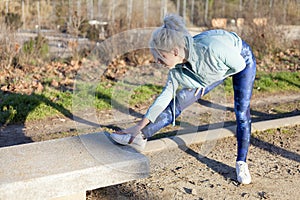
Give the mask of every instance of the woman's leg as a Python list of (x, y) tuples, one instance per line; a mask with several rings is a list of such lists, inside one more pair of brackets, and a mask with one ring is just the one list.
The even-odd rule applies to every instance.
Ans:
[(250, 100), (252, 95), (252, 91), (255, 78), (256, 70), (256, 62), (253, 54), (249, 46), (243, 41), (243, 49), (241, 54), (244, 58), (246, 62), (246, 67), (244, 70), (233, 76), (234, 100), (234, 107), (236, 116), (237, 126), (236, 134), (238, 146), (237, 149), (237, 161), (242, 161), (246, 162), (246, 159), (250, 142), (251, 127), (250, 104)]
[[(162, 128), (167, 126), (173, 122), (173, 104), (174, 98), (169, 104), (165, 110), (159, 115), (154, 123), (149, 123), (146, 127), (142, 129), (142, 133), (148, 138), (149, 138)], [(194, 95), (196, 91), (196, 89), (183, 89), (176, 95), (175, 110), (175, 118), (176, 118), (180, 115), (183, 110), (201, 98), (202, 90), (199, 92), (197, 96)], [(221, 80), (205, 88), (203, 96), (204, 95), (206, 94), (218, 85), (222, 83), (225, 80)]]

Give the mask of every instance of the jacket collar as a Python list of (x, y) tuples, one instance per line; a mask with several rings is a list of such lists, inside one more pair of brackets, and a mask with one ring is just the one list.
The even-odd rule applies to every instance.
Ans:
[(193, 64), (198, 60), (198, 56), (195, 49), (194, 44), (194, 40), (192, 36), (187, 36), (185, 37), (186, 41), (186, 46), (187, 54), (187, 58), (186, 58), (188, 62), (192, 65), (192, 66), (194, 70), (195, 65)]
[[(195, 64), (198, 60), (198, 56), (195, 49), (194, 44), (194, 40), (192, 36), (185, 36), (186, 44), (186, 46), (185, 47), (187, 56), (186, 57), (187, 62), (192, 66), (192, 70), (195, 71), (196, 71), (196, 66)], [(180, 63), (182, 64), (178, 64), (174, 67), (177, 68), (181, 68), (185, 66), (185, 63)]]

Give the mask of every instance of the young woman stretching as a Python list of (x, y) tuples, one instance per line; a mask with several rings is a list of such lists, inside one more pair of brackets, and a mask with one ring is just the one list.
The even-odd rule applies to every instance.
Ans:
[[(153, 33), (149, 43), (151, 52), (157, 63), (169, 68), (168, 78), (165, 87), (161, 93), (150, 107), (142, 120), (135, 125), (131, 127), (116, 133), (112, 133), (111, 136), (116, 142), (125, 145), (138, 145), (143, 147), (146, 143), (146, 139), (151, 137), (160, 129), (172, 123), (175, 124), (175, 118), (187, 107), (192, 104), (204, 95), (223, 82), (225, 78), (232, 76), (234, 95), (234, 108), (236, 116), (237, 130), (236, 129), (237, 145), (237, 153), (236, 166), (237, 180), (243, 184), (250, 184), (251, 178), (246, 159), (250, 142), (251, 125), (250, 110), (250, 101), (252, 94), (252, 90), (256, 72), (256, 61), (250, 47), (237, 34), (223, 30), (211, 30), (203, 32), (193, 37), (189, 33), (182, 18), (177, 15), (169, 15), (164, 18), (164, 22), (163, 26), (156, 29)], [(178, 87), (183, 88), (177, 93)]]

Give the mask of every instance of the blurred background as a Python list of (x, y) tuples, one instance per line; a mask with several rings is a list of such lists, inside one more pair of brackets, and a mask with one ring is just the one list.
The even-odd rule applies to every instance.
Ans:
[(80, 52), (95, 42), (100, 42), (113, 35), (122, 31), (138, 28), (161, 26), (163, 17), (168, 13), (177, 13), (183, 17), (192, 34), (196, 34), (206, 29), (221, 28), (234, 31), (241, 35), (254, 49), (261, 57), (267, 51), (299, 45), (300, 25), (300, 0), (201, 0), (113, 0), (107, 1), (99, 0), (0, 0), (0, 10), (2, 14), (0, 18), (1, 28), (0, 33), (1, 49), (6, 51), (0, 53), (1, 59), (7, 61), (1, 64), (9, 66), (17, 62), (15, 55), (21, 47), (24, 55), (21, 60), (26, 61), (31, 57), (38, 55), (39, 58), (50, 59), (71, 57), (78, 59), (87, 52)]
[(300, 11), (299, 4), (300, 0), (203, 0), (112, 0), (108, 1), (100, 0), (14, 0), (2, 0), (0, 4), (0, 8), (2, 12), (2, 17), (7, 21), (13, 22), (16, 29), (27, 30), (43, 29), (48, 30), (58, 30), (64, 32), (73, 32), (76, 25), (80, 28), (80, 34), (85, 34), (82, 25), (90, 21), (90, 25), (107, 26), (106, 29), (111, 30), (118, 31), (130, 28), (153, 26), (159, 25), (166, 13), (177, 13), (184, 17), (189, 27), (193, 27), (212, 26), (212, 19), (217, 18), (226, 18), (229, 25), (238, 25), (237, 23), (239, 18), (243, 19), (245, 23), (251, 23), (256, 18), (262, 19), (267, 18), (269, 23), (280, 25), (300, 25), (299, 15)]
[(54, 56), (70, 56), (71, 50), (75, 48), (79, 48), (83, 44), (92, 41), (99, 42), (115, 34), (129, 29), (160, 26), (163, 18), (168, 13), (177, 13), (183, 17), (192, 33), (195, 34), (205, 29), (220, 28), (232, 30), (237, 32), (248, 41), (251, 45), (258, 46), (257, 49), (265, 50), (265, 46), (254, 40), (263, 36), (267, 46), (279, 39), (273, 34), (277, 34), (280, 28), (282, 34), (289, 39), (298, 40), (300, 33), (299, 29), (300, 21), (300, 0), (206, 0), (111, 0), (109, 1), (99, 0), (3, 0), (0, 3), (0, 10), (2, 14), (0, 18), (2, 37), (4, 34), (7, 39), (7, 30), (10, 34), (17, 33), (16, 37), (10, 36), (9, 42), (15, 43), (13, 46), (14, 49), (22, 45), (31, 38), (40, 34), (40, 43), (44, 41), (42, 37), (48, 38), (49, 50), (44, 47), (44, 51), (48, 51), (57, 54)]

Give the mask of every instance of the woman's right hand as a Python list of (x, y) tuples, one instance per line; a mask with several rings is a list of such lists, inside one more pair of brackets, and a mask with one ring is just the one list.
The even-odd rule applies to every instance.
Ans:
[(133, 136), (134, 137), (139, 134), (141, 129), (140, 128), (138, 125), (134, 125), (134, 126), (115, 132), (118, 134), (129, 134)]
[(120, 130), (122, 131), (118, 131), (115, 133), (120, 134), (130, 134), (134, 137), (139, 134), (142, 129), (150, 122), (147, 118), (143, 118), (140, 122), (133, 126), (126, 129)]

